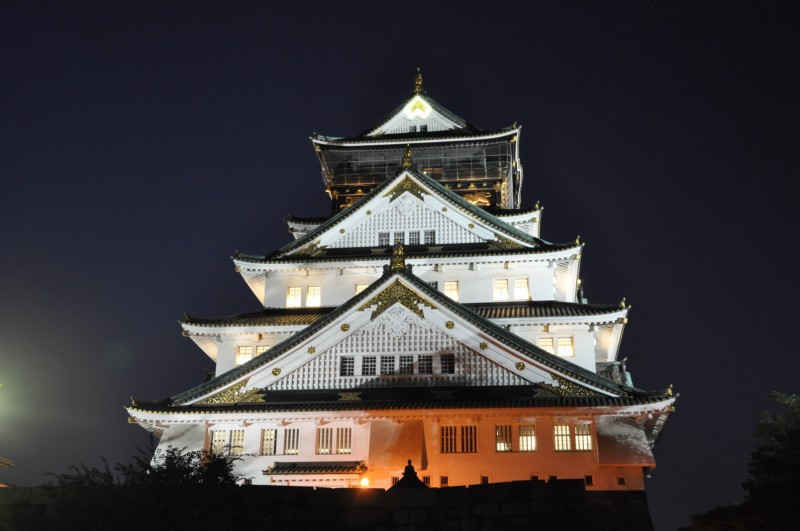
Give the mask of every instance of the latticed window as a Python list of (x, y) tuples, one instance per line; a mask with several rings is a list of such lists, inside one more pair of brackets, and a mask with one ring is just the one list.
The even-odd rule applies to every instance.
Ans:
[(473, 453), (477, 452), (477, 426), (461, 426), (461, 453)]
[(223, 430), (214, 430), (211, 434), (211, 452), (216, 455), (224, 455), (227, 449), (228, 441), (228, 432)]
[(394, 235), (393, 244), (397, 245), (398, 244), (405, 244), (405, 233), (401, 231), (397, 231), (399, 232), (394, 232)]
[(308, 286), (307, 290), (306, 305), (308, 307), (319, 307), (321, 304), (321, 286)]
[(440, 486), (444, 487), (449, 486), (449, 477), (447, 476), (440, 476)]
[(494, 279), (493, 284), (493, 301), (505, 301), (509, 300), (508, 283), (508, 279)]
[(287, 293), (286, 306), (289, 308), (300, 307), (302, 302), (301, 299), (302, 295), (301, 286), (291, 286), (287, 288)]
[(500, 425), (496, 427), (496, 452), (512, 452), (512, 427), (509, 425)]
[(532, 425), (521, 425), (519, 428), (519, 451), (524, 452), (531, 452), (536, 450), (536, 442), (535, 427)]
[(230, 455), (242, 455), (244, 448), (244, 440), (245, 434), (244, 430), (232, 430), (230, 436)]
[(520, 279), (514, 279), (514, 292), (513, 296), (515, 300), (529, 300), (530, 296), (528, 280), (527, 278), (522, 278)]
[(380, 356), (380, 375), (389, 375), (394, 374), (395, 366), (395, 356)]
[(432, 355), (419, 355), (418, 362), (418, 374), (432, 374)]
[(275, 455), (277, 450), (277, 429), (262, 429), (260, 455)]
[(299, 428), (290, 428), (285, 430), (284, 435), (284, 455), (299, 455)]
[(436, 234), (435, 230), (428, 230), (424, 232), (425, 241), (423, 242), (426, 244), (435, 244), (436, 242)]
[(350, 356), (345, 356), (340, 359), (340, 376), (353, 376), (355, 367), (355, 361), (354, 357)]
[(376, 375), (376, 356), (365, 356), (362, 361), (362, 370), (361, 374), (367, 376), (371, 376)]
[(256, 355), (259, 355), (265, 352), (271, 348), (271, 346), (267, 345), (258, 345), (260, 346), (256, 346)]
[(537, 346), (542, 349), (552, 354), (555, 354), (554, 340), (553, 337), (539, 337), (537, 340)]
[(575, 355), (573, 343), (573, 339), (570, 335), (565, 337), (558, 337), (557, 340), (558, 349), (557, 352), (559, 356), (566, 357), (572, 357)]
[(455, 301), (459, 301), (459, 285), (458, 281), (454, 280), (455, 281), (444, 281), (444, 294), (449, 297)]
[(420, 232), (418, 231), (412, 231), (410, 232), (409, 233), (409, 245), (419, 245), (420, 243)]
[(399, 374), (414, 374), (414, 359), (413, 355), (401, 355), (399, 359)]
[(443, 426), (441, 436), (441, 449), (442, 453), (453, 453), (457, 452), (457, 426)]
[(438, 281), (432, 281), (427, 283), (433, 288), (433, 289), (438, 290)]
[(592, 451), (592, 441), (591, 428), (590, 424), (578, 424), (574, 426), (575, 444), (575, 451)]
[(565, 424), (556, 424), (554, 427), (554, 445), (555, 451), (571, 451), (571, 447), (570, 426)]
[(356, 284), (355, 287), (355, 294), (358, 294), (365, 290), (369, 285), (370, 284)]
[(236, 365), (240, 365), (249, 361), (253, 358), (253, 346), (240, 346), (237, 348), (236, 359)]
[(441, 374), (455, 374), (455, 354), (442, 354), (440, 358), (441, 370)]
[(352, 428), (336, 428), (336, 454), (352, 454)]
[(378, 235), (378, 246), (389, 246), (390, 244), (390, 236), (389, 232), (379, 232)]
[(317, 428), (317, 446), (316, 453), (321, 455), (330, 454), (332, 453), (333, 437), (334, 428)]

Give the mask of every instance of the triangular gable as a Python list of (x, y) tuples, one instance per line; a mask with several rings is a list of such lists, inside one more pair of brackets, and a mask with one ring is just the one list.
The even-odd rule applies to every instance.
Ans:
[(376, 127), (368, 131), (362, 137), (375, 137), (387, 134), (408, 133), (410, 125), (425, 125), (428, 131), (442, 131), (466, 128), (466, 121), (446, 109), (423, 93), (417, 93), (396, 109)]
[(381, 242), (379, 233), (401, 231), (405, 233), (418, 232), (421, 243), (425, 243), (425, 230), (435, 230), (435, 244), (460, 244), (489, 242), (501, 249), (516, 249), (539, 246), (540, 241), (520, 230), (499, 220), (411, 166), (400, 171), (396, 175), (371, 191), (353, 206), (336, 214), (307, 234), (278, 250), (270, 257), (312, 256), (324, 248), (373, 247), (388, 246), (388, 242)]
[[(264, 402), (264, 392), (283, 389), (355, 389), (376, 386), (392, 387), (438, 385), (506, 385), (535, 384), (559, 396), (611, 397), (628, 394), (622, 387), (540, 349), (483, 319), (432, 289), (404, 268), (388, 272), (367, 289), (324, 318), (257, 358), (173, 399), (173, 403), (205, 405)], [(401, 355), (453, 353), (455, 364), (464, 366), (464, 370), (454, 372), (452, 376), (443, 373), (405, 375), (383, 378), (379, 375), (358, 378), (341, 375), (340, 355), (358, 353), (358, 347), (364, 353)], [(383, 348), (374, 349), (378, 341), (384, 341)]]

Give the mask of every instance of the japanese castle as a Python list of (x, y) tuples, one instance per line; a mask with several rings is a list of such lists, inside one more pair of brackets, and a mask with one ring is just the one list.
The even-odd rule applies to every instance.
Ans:
[(182, 332), (216, 363), (216, 373), (200, 385), (160, 402), (132, 401), (129, 420), (158, 436), (161, 451), (171, 446), (240, 456), (235, 469), (251, 484), (333, 487), (392, 487), (410, 459), (424, 484), (439, 487), (536, 479), (581, 479), (589, 491), (642, 490), (648, 470), (656, 466), (652, 450), (675, 404), (673, 391), (653, 392), (637, 389), (617, 354), (630, 309), (624, 304), (589, 304), (583, 296), (579, 277), (583, 246), (578, 240), (554, 244), (540, 237), (542, 208), (521, 206), (523, 171), (519, 156), (521, 127), (517, 125), (488, 131), (473, 126), (426, 95), (419, 72), (411, 96), (376, 126), (355, 137), (311, 136), (321, 167), (323, 183), (333, 205), (330, 215), (316, 218), (289, 216), (287, 244), (266, 255), (236, 253), (232, 261), (264, 309), (223, 318), (185, 317)]

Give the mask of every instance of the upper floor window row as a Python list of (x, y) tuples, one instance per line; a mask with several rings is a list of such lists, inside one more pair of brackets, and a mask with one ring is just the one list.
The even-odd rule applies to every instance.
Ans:
[[(302, 307), (303, 286), (291, 286), (287, 288), (286, 305), (287, 308), (293, 308)], [(321, 286), (307, 286), (305, 296), (305, 307), (317, 307), (321, 306)]]
[(493, 284), (493, 301), (499, 301), (520, 300), (530, 300), (529, 282), (527, 278), (510, 279), (504, 278), (502, 279), (494, 279)]
[[(443, 353), (435, 356), (430, 354), (419, 354), (368, 356), (360, 356), (360, 365), (357, 367), (356, 356), (342, 356), (339, 361), (339, 376), (413, 375), (436, 374), (455, 374), (455, 355), (451, 353)], [(438, 362), (438, 367), (434, 363), (434, 356)]]
[(384, 247), (397, 244), (408, 245), (418, 245), (422, 244), (431, 245), (436, 243), (436, 230), (426, 230), (422, 231), (410, 231), (378, 232), (378, 247)]
[(575, 355), (574, 341), (572, 336), (542, 336), (537, 338), (537, 346), (542, 349), (550, 353), (563, 357), (574, 357)]

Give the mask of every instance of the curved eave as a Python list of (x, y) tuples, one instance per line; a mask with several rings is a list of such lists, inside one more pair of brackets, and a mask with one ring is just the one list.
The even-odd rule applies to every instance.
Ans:
[(380, 145), (386, 145), (429, 144), (454, 142), (491, 140), (507, 137), (511, 138), (520, 132), (522, 126), (512, 126), (499, 130), (490, 132), (470, 133), (455, 135), (450, 131), (443, 131), (441, 135), (434, 133), (429, 133), (425, 136), (415, 135), (388, 135), (365, 138), (361, 137), (343, 138), (329, 137), (321, 135), (313, 135), (309, 138), (316, 145), (323, 146), (366, 147)]

